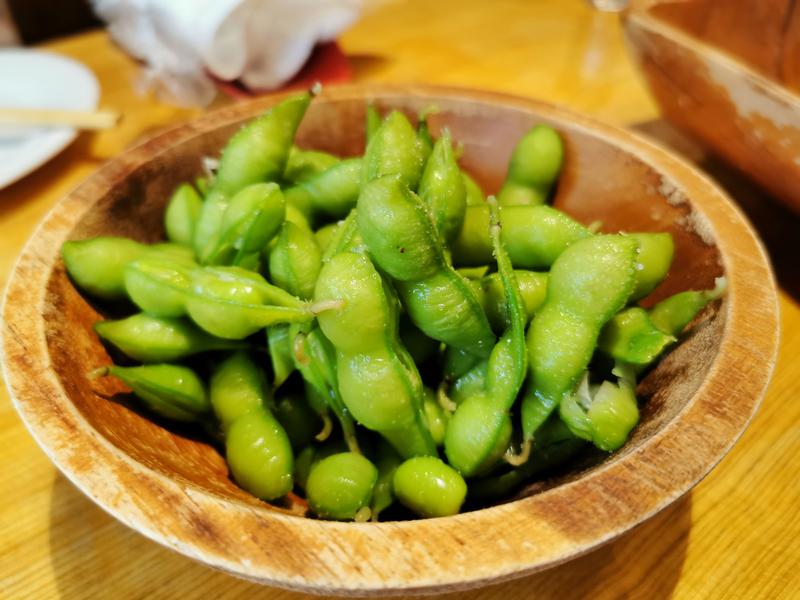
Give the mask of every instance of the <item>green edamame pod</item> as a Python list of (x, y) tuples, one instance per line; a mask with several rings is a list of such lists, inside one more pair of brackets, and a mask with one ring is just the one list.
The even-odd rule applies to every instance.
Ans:
[(347, 452), (333, 455), (322, 460), (312, 467), (306, 486), (306, 492), (309, 505), (313, 512), (324, 519), (343, 520), (367, 520), (370, 516), (369, 506), (378, 475), (376, 467), (366, 458), (359, 454)]
[(365, 113), (365, 132), (366, 144), (368, 144), (381, 125), (381, 117), (374, 105), (368, 103)]
[(265, 409), (245, 414), (233, 422), (226, 435), (226, 458), (233, 477), (243, 489), (264, 500), (274, 500), (283, 496), (293, 488), (294, 459), (289, 441), (285, 431), (270, 412)]
[(453, 153), (451, 139), (449, 131), (445, 130), (434, 146), (425, 167), (419, 186), (419, 195), (429, 209), (441, 238), (447, 241), (454, 239), (460, 230), (463, 223), (466, 207), (466, 192), (462, 175)]
[(324, 171), (286, 190), (286, 201), (297, 208), (310, 219), (319, 217), (328, 219), (345, 217), (356, 204), (361, 185), (362, 158), (354, 158), (341, 161)]
[(164, 224), (167, 237), (171, 242), (191, 247), (194, 233), (194, 229), (203, 205), (202, 199), (193, 186), (186, 184), (182, 184), (175, 191), (168, 202), (164, 217)]
[(295, 481), (304, 491), (307, 486), (308, 477), (312, 468), (323, 459), (336, 454), (347, 452), (347, 448), (343, 441), (339, 440), (335, 440), (322, 446), (309, 445), (297, 454), (295, 465)]
[(192, 293), (187, 296), (186, 308), (189, 316), (198, 326), (213, 335), (227, 339), (242, 339), (270, 325), (281, 323), (310, 322), (315, 317), (311, 306), (281, 289), (268, 283), (258, 274), (236, 267), (208, 267), (194, 272)]
[(99, 369), (91, 375), (96, 376), (113, 375), (121, 380), (154, 412), (162, 416), (176, 421), (195, 422), (203, 420), (211, 408), (203, 382), (190, 368), (181, 366), (168, 364), (155, 364), (133, 367), (122, 367), (113, 365)]
[(426, 163), (431, 155), (435, 144), (430, 132), (427, 119), (429, 111), (436, 111), (436, 107), (431, 107), (421, 112), (418, 117), (417, 136), (421, 144), (423, 155), (423, 163)]
[(179, 317), (185, 315), (186, 294), (191, 290), (193, 274), (197, 264), (144, 255), (146, 256), (128, 264), (124, 270), (125, 289), (132, 302), (145, 312), (154, 316), (171, 317)]
[(194, 258), (191, 250), (176, 244), (158, 244), (150, 246), (126, 238), (105, 236), (84, 240), (67, 241), (62, 245), (61, 252), (65, 265), (70, 276), (80, 289), (95, 297), (107, 300), (118, 300), (126, 297), (124, 278), (124, 269), (129, 263), (146, 255), (154, 257), (160, 256), (190, 261)]
[(301, 183), (310, 179), (322, 172), (338, 163), (340, 159), (330, 153), (312, 150), (307, 150), (301, 149), (296, 146), (292, 146), (288, 156), (286, 166), (283, 173), (282, 180), (293, 184)]
[[(497, 272), (481, 279), (480, 283), (482, 290), (481, 301), (490, 323), (495, 331), (504, 329), (508, 318), (504, 292), (501, 279)], [(538, 308), (544, 303), (546, 296), (548, 274), (524, 270), (514, 270), (515, 276), (523, 303), (527, 321), (529, 322)]]
[(274, 283), (296, 296), (303, 299), (310, 299), (313, 295), (314, 288), (321, 266), (321, 252), (314, 235), (310, 230), (298, 226), (290, 222), (285, 222), (269, 255), (269, 268), (270, 278)]
[[(500, 211), (504, 225), (502, 236), (503, 241), (514, 267), (520, 269), (537, 269), (550, 267), (557, 257), (571, 244), (579, 240), (590, 236), (591, 232), (582, 225), (561, 211), (548, 206), (506, 206)], [(451, 245), (453, 263), (457, 266), (474, 266), (486, 264), (492, 261), (491, 241), (488, 234), (489, 220), (489, 208), (485, 206), (469, 206), (466, 211), (464, 223), (458, 236)]]
[(286, 380), (294, 370), (292, 342), (289, 336), (289, 324), (277, 324), (266, 328), (268, 346), (273, 375), (273, 388), (278, 389)]
[(481, 206), (485, 205), (485, 197), (483, 191), (474, 179), (466, 172), (462, 171), (462, 177), (464, 182), (466, 202), (466, 206)]
[(650, 317), (654, 325), (667, 334), (677, 337), (683, 330), (708, 303), (722, 296), (727, 286), (727, 282), (724, 277), (720, 277), (715, 280), (715, 288), (711, 290), (699, 291), (687, 291), (676, 294), (661, 301), (650, 310)]
[(562, 420), (575, 436), (593, 442), (599, 449), (611, 452), (621, 447), (627, 440), (629, 433), (638, 422), (639, 414), (635, 390), (635, 377), (631, 367), (618, 365), (613, 372), (619, 376), (617, 385), (606, 380), (598, 386), (589, 386), (587, 372), (576, 392), (567, 396), (562, 400), (559, 411)]
[(662, 353), (664, 349), (677, 339), (665, 333), (655, 326), (645, 309), (638, 307), (630, 307), (619, 312), (603, 327), (598, 342), (598, 348), (611, 357), (618, 361), (642, 366), (650, 364)]
[(276, 183), (259, 183), (245, 187), (234, 195), (223, 214), (216, 245), (206, 256), (204, 262), (208, 264), (241, 264), (244, 257), (261, 251), (278, 232), (285, 219), (285, 199), (280, 189)]
[(263, 372), (246, 353), (241, 351), (233, 354), (215, 368), (211, 378), (210, 389), (211, 404), (224, 432), (227, 461), (234, 479), (246, 490), (258, 497), (267, 500), (273, 500), (286, 494), (293, 486), (294, 457), (289, 439), (284, 429), (271, 413), (270, 408), (274, 402)]
[(421, 200), (396, 177), (383, 177), (366, 184), (359, 198), (357, 214), (358, 228), (375, 263), (396, 281), (396, 288), (412, 321), (429, 337), (480, 356), (488, 355), (495, 340), (484, 311), (469, 284), (447, 263), (440, 240)]
[(176, 318), (156, 317), (141, 313), (119, 320), (97, 322), (94, 328), (99, 337), (115, 346), (132, 359), (147, 363), (169, 362), (202, 352), (247, 347), (244, 343), (214, 337), (199, 329), (186, 319)]
[(424, 424), (422, 410), (422, 384), (415, 365), (397, 339), (397, 301), (391, 289), (365, 255), (343, 252), (332, 257), (323, 267), (318, 279), (314, 298), (317, 303), (335, 299), (342, 300), (341, 307), (319, 315), (318, 322), (324, 334), (336, 349), (337, 378), (343, 401), (356, 420), (366, 427), (383, 434), (404, 457), (420, 454), (435, 454), (435, 447)]
[(426, 424), (433, 441), (436, 446), (441, 446), (444, 442), (447, 424), (449, 420), (450, 416), (442, 407), (437, 400), (434, 391), (429, 388), (425, 388), (424, 393), (423, 406), (426, 420)]
[(669, 233), (633, 233), (628, 235), (636, 240), (639, 246), (636, 286), (629, 300), (634, 301), (646, 296), (667, 276), (674, 254), (674, 243), (672, 237)]
[(454, 381), (449, 392), (449, 399), (457, 405), (461, 404), (468, 397), (475, 395), (484, 391), (486, 387), (486, 378), (489, 362), (488, 360), (482, 360)]
[(522, 138), (513, 151), (506, 178), (498, 197), (498, 202), (503, 205), (540, 205), (546, 203), (551, 190), (559, 175), (563, 161), (563, 143), (558, 133), (553, 129), (544, 125), (536, 125)]
[(293, 359), (296, 367), (307, 383), (316, 393), (309, 396), (309, 398), (319, 397), (323, 403), (313, 407), (325, 421), (329, 408), (334, 412), (340, 424), (346, 444), (351, 452), (360, 453), (353, 419), (339, 391), (336, 368), (336, 352), (331, 343), (322, 333), (319, 327), (305, 327), (291, 326), (290, 335), (293, 340)]
[(418, 136), (406, 117), (398, 111), (392, 111), (386, 118), (370, 140), (363, 158), (361, 181), (362, 188), (370, 181), (389, 175), (399, 176), (400, 180), (411, 189), (415, 189), (422, 174), (425, 159), (423, 146)]
[(403, 462), (396, 470), (393, 481), (394, 491), (399, 501), (422, 517), (442, 517), (457, 514), (466, 497), (468, 487), (459, 473), (436, 457), (414, 457)]
[(567, 395), (573, 392), (588, 364), (596, 345), (601, 328), (610, 318), (624, 306), (635, 286), (635, 266), (637, 243), (630, 237), (619, 235), (599, 235), (573, 243), (559, 256), (550, 271), (546, 301), (535, 317), (528, 333), (528, 350), (530, 361), (532, 384), (523, 399), (521, 412), (524, 440), (531, 440), (536, 430)]
[(209, 387), (210, 401), (216, 416), (222, 427), (223, 432), (227, 432), (233, 423), (243, 415), (268, 409), (274, 405), (274, 401), (270, 387), (266, 385), (265, 376), (262, 370), (258, 368), (246, 352), (238, 350), (216, 366), (211, 377)]
[(457, 407), (448, 424), (444, 444), (448, 461), (457, 471), (466, 476), (476, 475), (491, 467), (508, 450), (512, 429), (509, 412), (523, 384), (527, 368), (527, 353), (525, 337), (526, 316), (523, 302), (512, 266), (501, 240), (501, 228), (499, 211), (495, 199), (490, 197), (489, 204), (492, 216), (491, 235), (509, 319), (506, 330), (490, 354), (486, 371), (485, 389), (463, 400)]
[(339, 222), (330, 223), (319, 228), (314, 233), (319, 249), (324, 253), (331, 242), (337, 229), (341, 226), (342, 222), (338, 221)]
[(220, 158), (219, 167), (195, 228), (193, 243), (199, 262), (204, 263), (217, 246), (222, 220), (231, 198), (242, 189), (253, 184), (278, 180), (284, 172), (296, 130), (311, 100), (311, 93), (303, 93), (287, 99), (248, 123), (231, 138), (223, 150)]

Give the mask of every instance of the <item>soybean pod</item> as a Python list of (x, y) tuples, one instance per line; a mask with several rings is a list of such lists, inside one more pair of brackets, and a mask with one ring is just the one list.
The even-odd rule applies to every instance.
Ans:
[(509, 412), (522, 386), (527, 371), (527, 352), (525, 338), (526, 315), (523, 302), (510, 261), (503, 247), (500, 235), (501, 226), (496, 201), (490, 197), (490, 208), (492, 212), (491, 236), (504, 292), (508, 321), (506, 330), (489, 357), (485, 377), (485, 388), (466, 398), (456, 409), (447, 427), (445, 442), (445, 450), (449, 463), (463, 475), (469, 477), (483, 472), (492, 467), (507, 450), (511, 440), (512, 426)]
[(410, 318), (427, 336), (479, 356), (488, 356), (495, 339), (486, 316), (472, 288), (446, 261), (441, 242), (420, 198), (408, 189), (399, 177), (388, 176), (373, 181), (365, 186), (359, 198), (357, 212), (358, 227), (371, 256), (377, 265), (392, 278)]

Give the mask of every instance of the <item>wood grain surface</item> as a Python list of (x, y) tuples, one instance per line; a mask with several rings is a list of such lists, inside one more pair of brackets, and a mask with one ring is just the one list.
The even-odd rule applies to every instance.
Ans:
[[(799, 586), (797, 537), (800, 533), (797, 481), (800, 471), (796, 458), (800, 445), (796, 355), (800, 352), (799, 284), (795, 261), (798, 226), (797, 219), (766, 202), (759, 191), (692, 148), (691, 154), (729, 187), (753, 220), (770, 248), (781, 285), (781, 349), (774, 381), (757, 416), (731, 454), (692, 493), (633, 532), (599, 550), (555, 569), (507, 584), (458, 595), (467, 598), (563, 597), (737, 597), (790, 598)], [(592, 13), (581, 1), (565, 2), (451, 2), (390, 4), (373, 13), (342, 38), (344, 50), (353, 56), (359, 81), (422, 81), (498, 89), (564, 103), (610, 120), (631, 124), (647, 120), (644, 131), (665, 136), (652, 104), (624, 54), (619, 28), (613, 16)], [(3, 502), (0, 506), (0, 597), (143, 597), (302, 598), (299, 594), (261, 587), (212, 571), (161, 547), (121, 525), (89, 501), (52, 467), (12, 410), (3, 389), (0, 393), (0, 456)], [(104, 105), (126, 114), (122, 127), (111, 132), (81, 136), (78, 141), (43, 169), (0, 193), (0, 283), (5, 283), (13, 260), (38, 220), (51, 205), (107, 159), (146, 134), (194, 114), (134, 94), (135, 64), (111, 46), (104, 34), (86, 34), (49, 46), (86, 62), (100, 77)]]

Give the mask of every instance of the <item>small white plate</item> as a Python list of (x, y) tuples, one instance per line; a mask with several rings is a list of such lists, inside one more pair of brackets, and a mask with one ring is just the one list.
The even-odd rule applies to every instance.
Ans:
[[(99, 97), (99, 85), (93, 73), (83, 65), (69, 58), (41, 51), (18, 49), (1, 49), (0, 54), (0, 108), (27, 108), (89, 110), (96, 108)], [(14, 182), (42, 165), (68, 145), (77, 135), (76, 129), (67, 127), (13, 126), (0, 125), (0, 189)]]

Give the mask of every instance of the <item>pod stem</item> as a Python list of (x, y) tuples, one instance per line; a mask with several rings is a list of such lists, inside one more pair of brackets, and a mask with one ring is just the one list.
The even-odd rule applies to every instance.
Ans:
[(506, 452), (503, 457), (505, 461), (512, 466), (518, 467), (528, 462), (531, 454), (532, 446), (532, 441), (528, 439), (524, 441), (519, 453), (515, 454), (510, 447)]
[(354, 522), (363, 523), (369, 521), (372, 514), (371, 508), (368, 506), (363, 506), (356, 512), (353, 518)]
[(319, 433), (314, 436), (316, 441), (323, 442), (329, 438), (333, 430), (333, 423), (331, 418), (329, 414), (325, 413), (326, 414), (319, 415), (323, 422), (323, 426)]
[(99, 367), (88, 372), (86, 377), (91, 380), (95, 380), (102, 377), (109, 375), (111, 369), (107, 366)]
[(442, 383), (437, 390), (437, 400), (441, 408), (447, 412), (451, 414), (455, 412), (458, 406), (452, 399), (450, 399), (445, 388), (446, 384)]
[(310, 306), (310, 312), (315, 316), (323, 312), (342, 309), (345, 305), (345, 300), (341, 299), (335, 300), (325, 300), (314, 303)]

